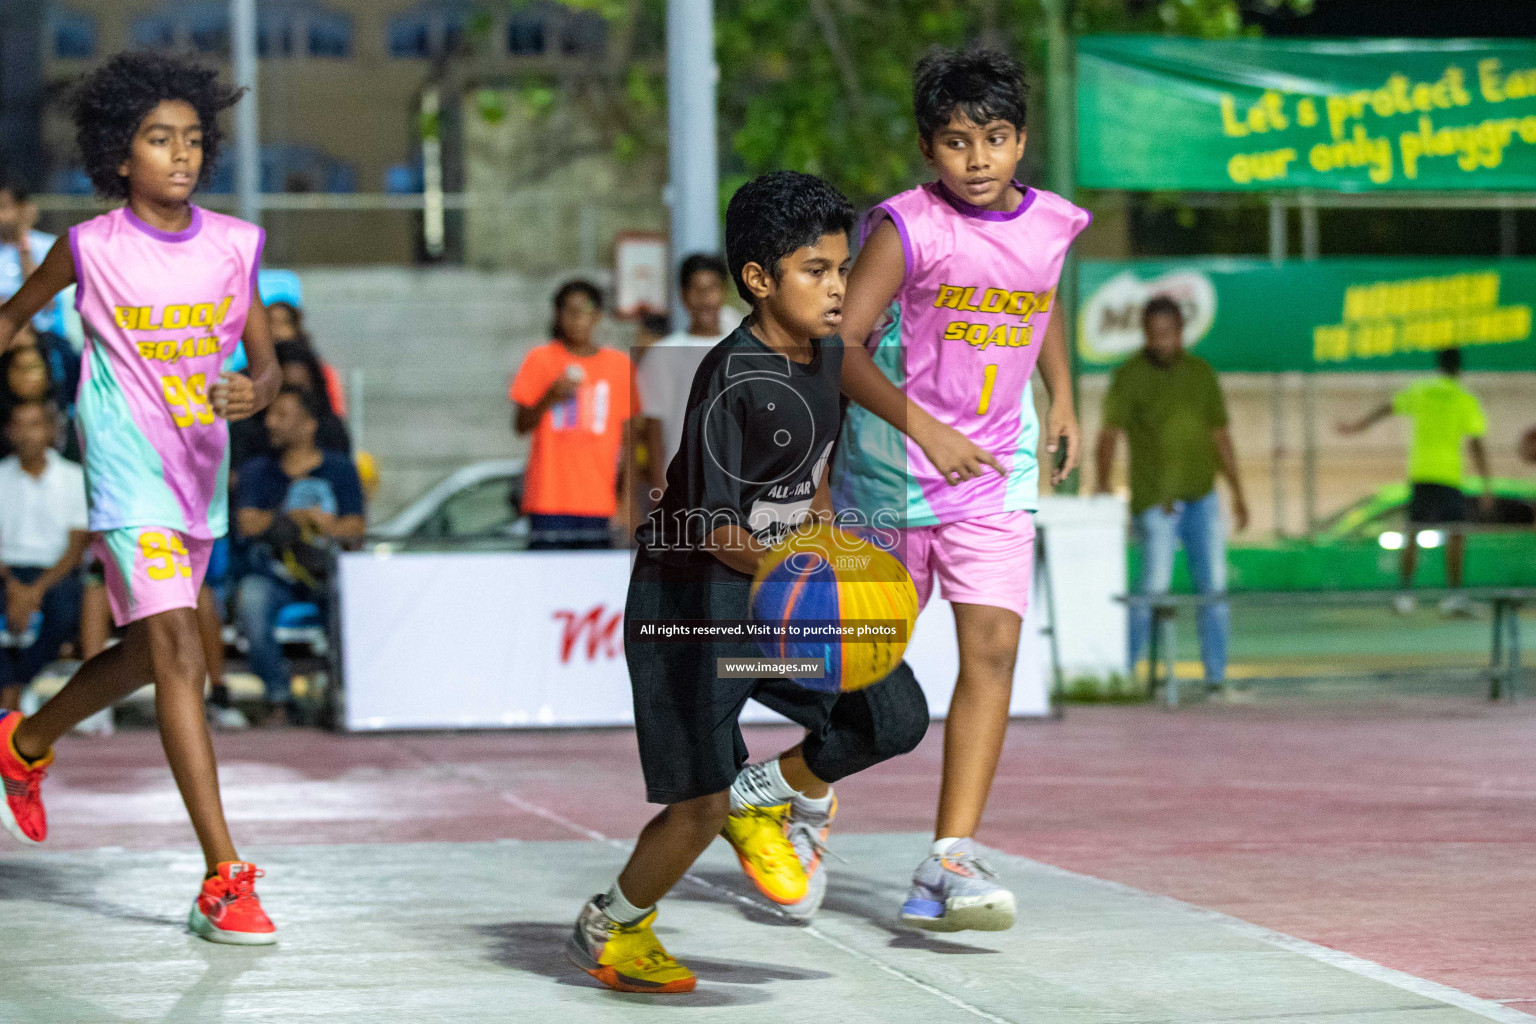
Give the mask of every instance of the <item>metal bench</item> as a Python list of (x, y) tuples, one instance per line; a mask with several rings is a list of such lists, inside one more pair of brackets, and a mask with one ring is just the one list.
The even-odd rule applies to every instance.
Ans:
[[(1217, 601), (1281, 609), (1324, 605), (1345, 606), (1389, 605), (1399, 594), (1410, 593), (1416, 598), (1435, 600), (1456, 595), (1491, 608), (1491, 642), (1488, 668), (1473, 670), (1476, 677), (1490, 682), (1490, 700), (1512, 700), (1519, 696), (1522, 670), (1519, 619), (1521, 607), (1536, 603), (1536, 587), (1483, 587), (1479, 588), (1372, 591), (1241, 591), (1207, 595), (1194, 594), (1122, 595), (1116, 598), (1130, 607), (1150, 607), (1154, 619), (1148, 655), (1149, 695), (1155, 699), (1161, 686), (1167, 707), (1176, 708), (1179, 703), (1179, 682), (1176, 675), (1174, 622), (1180, 609)], [(1331, 677), (1312, 675), (1247, 678), (1244, 683), (1288, 682)], [(1370, 678), (1398, 677), (1421, 669), (1378, 674)], [(1446, 670), (1434, 668), (1433, 673), (1443, 674)]]

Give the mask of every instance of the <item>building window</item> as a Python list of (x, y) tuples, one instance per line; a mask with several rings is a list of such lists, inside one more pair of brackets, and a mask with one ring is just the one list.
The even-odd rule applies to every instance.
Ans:
[(431, 29), (426, 20), (406, 17), (402, 17), (393, 20), (388, 28), (390, 56), (400, 58), (423, 58), (431, 55)]
[(456, 52), (464, 47), (474, 10), (468, 0), (428, 0), (391, 20), (388, 27), (388, 37), (390, 56), (398, 58), (429, 58)]
[(274, 58), (285, 58), (293, 56), (293, 27), (290, 20), (285, 16), (270, 17), (265, 16), (258, 18), (257, 33), (257, 44), (258, 56), (263, 59)]
[(546, 52), (546, 20), (541, 14), (521, 13), (512, 15), (507, 28), (507, 52), (513, 56), (540, 56)]
[(161, 15), (138, 18), (133, 24), (131, 34), (132, 41), (135, 46), (153, 48), (170, 48), (176, 46), (176, 25), (170, 17)]
[(96, 22), (90, 15), (70, 11), (56, 10), (50, 15), (49, 26), (54, 58), (59, 59), (92, 59), (96, 52)]
[(272, 15), (262, 14), (257, 19), (257, 56), (266, 60), (270, 57), (293, 57), (293, 20), (285, 14)]
[(441, 24), (442, 30), (440, 52), (452, 54), (463, 50), (466, 38), (466, 20), (463, 16), (449, 13), (444, 15)]
[(199, 5), (189, 10), (186, 23), (191, 46), (198, 53), (212, 55), (224, 55), (230, 53), (230, 26), (227, 6)]
[[(260, 179), (262, 192), (313, 193), (351, 193), (356, 191), (357, 178), (355, 169), (348, 163), (311, 146), (275, 143), (262, 146), (260, 157)], [(234, 185), (233, 161), (223, 161), (215, 167), (207, 187), (209, 193), (224, 194), (232, 192)]]
[(563, 20), (561, 35), (561, 53), (566, 56), (593, 56), (602, 54), (606, 47), (606, 21), (599, 15), (589, 12), (569, 12)]
[(201, 54), (216, 55), (228, 54), (230, 43), (229, 13), (227, 4), (205, 0), (189, 3), (170, 3), (163, 6), (161, 13), (141, 17), (132, 22), (131, 37), (134, 45), (152, 48), (170, 48), (186, 46)]
[[(257, 10), (257, 51), (260, 58), (288, 58), (306, 55), (319, 58), (350, 58), (353, 32), (351, 16), (330, 10), (314, 0), (263, 0)], [(189, 47), (202, 54), (228, 55), (231, 41), (228, 5), (221, 0), (170, 0), (159, 13), (141, 17), (134, 22), (131, 33), (134, 45), (155, 48)]]
[(352, 48), (352, 24), (349, 16), (342, 14), (317, 11), (308, 15), (308, 52), (310, 56), (341, 59), (350, 57)]

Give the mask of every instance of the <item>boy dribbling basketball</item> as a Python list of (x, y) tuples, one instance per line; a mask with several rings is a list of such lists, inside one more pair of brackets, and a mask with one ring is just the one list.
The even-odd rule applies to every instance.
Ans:
[[(928, 715), (923, 693), (905, 664), (868, 689), (841, 694), (812, 691), (790, 681), (720, 675), (719, 658), (760, 658), (752, 640), (637, 643), (645, 622), (732, 622), (748, 619), (752, 573), (773, 543), (817, 512), (830, 512), (827, 472), (840, 414), (841, 314), (853, 209), (833, 187), (810, 175), (779, 171), (747, 183), (732, 198), (726, 216), (727, 257), (737, 290), (753, 307), (751, 317), (707, 354), (694, 377), (679, 452), (669, 465), (662, 502), (642, 526), (626, 604), (626, 657), (633, 687), (637, 737), (649, 801), (667, 806), (643, 828), (630, 859), (609, 890), (592, 898), (581, 911), (566, 949), (572, 961), (612, 989), (637, 992), (687, 992), (695, 987), (694, 974), (668, 954), (652, 931), (657, 905), (723, 829), (758, 887), (782, 906), (800, 904), (810, 896), (805, 869), (786, 839), (784, 816), (797, 812), (830, 822), (831, 782), (912, 749), (927, 731)], [(755, 699), (808, 728), (805, 741), (775, 760), (757, 800), (741, 800), (732, 790), (748, 754), (737, 719), (748, 699)]]
[(853, 401), (844, 428), (832, 485), (839, 513), (895, 509), (904, 521), (899, 551), (925, 603), (937, 578), (941, 594), (953, 604), (961, 666), (946, 725), (943, 775), (934, 846), (917, 871), (900, 916), (910, 926), (931, 930), (1006, 929), (1014, 922), (1015, 901), (976, 855), (972, 838), (980, 822), (1005, 737), (1019, 634), (1031, 591), (1039, 432), (1028, 383), (1037, 363), (1051, 400), (1046, 450), (1068, 446), (1051, 482), (1058, 483), (1077, 464), (1079, 443), (1063, 324), (1051, 311), (1067, 249), (1091, 216), (1057, 195), (1024, 186), (1013, 178), (1026, 142), (1024, 71), (1017, 62), (995, 50), (929, 55), (916, 68), (915, 105), (922, 151), (939, 180), (888, 199), (871, 213), (867, 240), (850, 277), (843, 324), (847, 346), (843, 390)]

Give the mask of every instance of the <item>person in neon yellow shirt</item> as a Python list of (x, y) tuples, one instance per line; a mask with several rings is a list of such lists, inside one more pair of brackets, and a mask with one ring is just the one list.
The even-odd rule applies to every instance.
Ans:
[[(1402, 588), (1410, 589), (1417, 562), (1419, 530), (1426, 527), (1439, 527), (1447, 532), (1446, 555), (1447, 580), (1453, 589), (1462, 586), (1465, 537), (1459, 526), (1469, 518), (1463, 483), (1462, 447), (1465, 442), (1482, 481), (1481, 508), (1491, 510), (1493, 504), (1492, 481), (1483, 440), (1487, 422), (1480, 402), (1460, 384), (1461, 350), (1448, 348), (1438, 354), (1438, 375), (1416, 381), (1358, 421), (1337, 423), (1338, 432), (1345, 435), (1359, 433), (1392, 414), (1406, 416), (1412, 420), (1408, 470), (1411, 491), (1401, 564)], [(1462, 595), (1452, 595), (1440, 603), (1443, 615), (1471, 615), (1471, 605)], [(1410, 614), (1416, 607), (1412, 594), (1402, 593), (1393, 602), (1399, 614)]]

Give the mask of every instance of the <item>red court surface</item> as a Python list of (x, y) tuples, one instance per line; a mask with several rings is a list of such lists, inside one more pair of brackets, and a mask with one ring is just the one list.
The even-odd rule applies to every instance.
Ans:
[[(1064, 720), (1014, 725), (982, 840), (1003, 850), (1188, 902), (1536, 1013), (1536, 704), (1490, 705), (1469, 698), (1382, 703), (1203, 706), (1172, 713), (1150, 707), (1070, 708)], [(347, 736), (289, 730), (217, 736), (229, 813), (242, 844), (574, 839), (584, 830), (632, 837), (647, 816), (631, 736), (625, 731)], [(153, 732), (132, 732), (105, 739), (68, 739), (46, 787), (55, 849), (195, 847)], [(943, 732), (936, 724), (919, 752), (840, 784), (840, 832), (897, 832), (930, 828)], [(756, 756), (793, 742), (790, 728), (758, 728), (749, 733)]]

